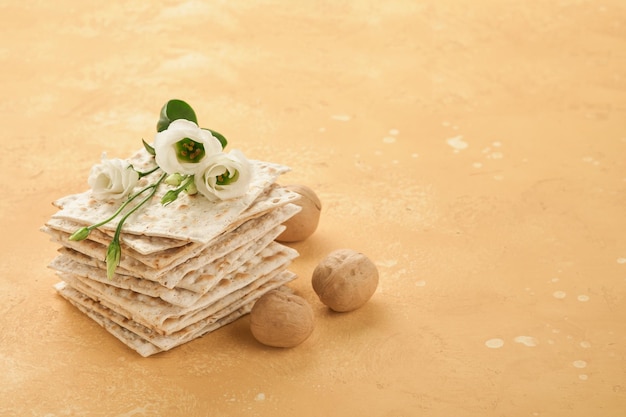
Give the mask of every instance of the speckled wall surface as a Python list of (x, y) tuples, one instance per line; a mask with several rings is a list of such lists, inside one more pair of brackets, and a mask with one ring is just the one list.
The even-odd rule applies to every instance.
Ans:
[[(5, 416), (453, 416), (622, 416), (626, 406), (626, 6), (619, 0), (593, 1), (282, 1), (8, 1), (0, 2), (0, 144), (0, 231), (0, 415)], [(300, 276), (290, 286), (313, 305), (316, 321), (314, 334), (295, 349), (280, 350), (261, 346), (250, 334), (248, 317), (179, 348), (145, 359), (131, 351), (54, 292), (55, 274), (46, 267), (57, 249), (38, 229), (54, 211), (51, 200), (87, 189), (86, 175), (104, 150), (112, 157), (127, 157), (153, 135), (160, 105), (174, 96), (188, 101), (206, 124), (222, 132), (251, 158), (274, 161), (293, 167), (283, 181), (311, 185), (323, 202), (322, 220), (315, 236), (293, 246), (302, 254), (290, 268)], [(345, 247), (360, 250), (374, 260), (380, 272), (379, 290), (365, 307), (347, 314), (331, 314), (318, 300), (309, 284), (313, 267), (331, 250)]]

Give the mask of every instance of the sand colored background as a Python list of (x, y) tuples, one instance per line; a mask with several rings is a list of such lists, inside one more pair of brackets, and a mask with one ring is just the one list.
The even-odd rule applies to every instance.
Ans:
[[(619, 416), (626, 408), (626, 6), (622, 1), (259, 1), (0, 1), (1, 126), (0, 179), (0, 416), (380, 416)], [(291, 286), (314, 306), (317, 329), (303, 345), (289, 351), (258, 345), (249, 332), (247, 317), (203, 338), (153, 358), (142, 359), (54, 293), (55, 274), (46, 267), (57, 249), (38, 229), (54, 211), (51, 200), (84, 190), (89, 169), (105, 150), (110, 157), (126, 157), (152, 137), (160, 106), (170, 98), (186, 99), (197, 111), (201, 125), (219, 130), (250, 157), (288, 164), (294, 169), (282, 182), (307, 184), (317, 191), (324, 205), (320, 226), (313, 238), (293, 246), (302, 254), (292, 268), (300, 277)], [(377, 264), (382, 278), (377, 293), (363, 309), (347, 314), (331, 314), (317, 299), (310, 285), (310, 274), (321, 257), (342, 246), (363, 251)]]

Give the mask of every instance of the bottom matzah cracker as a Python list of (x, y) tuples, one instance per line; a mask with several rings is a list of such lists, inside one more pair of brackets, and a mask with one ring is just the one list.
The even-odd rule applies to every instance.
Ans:
[(73, 288), (65, 282), (59, 282), (54, 286), (58, 293), (69, 301), (80, 310), (129, 347), (145, 357), (168, 350), (202, 336), (236, 320), (249, 312), (257, 299), (267, 292), (277, 288), (295, 279), (296, 275), (288, 271), (283, 271), (269, 281), (249, 292), (232, 303), (213, 316), (210, 320), (195, 324), (185, 331), (168, 336), (157, 335), (150, 330), (118, 314)]

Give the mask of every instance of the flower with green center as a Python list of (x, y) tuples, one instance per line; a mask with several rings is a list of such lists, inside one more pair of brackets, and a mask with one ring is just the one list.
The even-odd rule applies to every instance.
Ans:
[(204, 158), (205, 154), (206, 154), (202, 143), (199, 143), (189, 138), (184, 138), (177, 142), (176, 142), (174, 146), (176, 150), (176, 156), (179, 162), (196, 163)]
[(163, 171), (169, 174), (173, 174), (192, 175), (198, 172), (199, 168), (208, 157), (222, 151), (222, 146), (219, 140), (212, 135), (210, 131), (200, 128), (194, 122), (183, 119), (173, 120), (169, 125), (168, 128), (156, 134), (154, 142), (154, 146), (156, 162)]
[(195, 175), (194, 180), (197, 190), (207, 198), (214, 200), (219, 199), (223, 200), (240, 197), (248, 191), (252, 176), (252, 171), (253, 167), (241, 152), (237, 150), (233, 150), (229, 153), (221, 153), (213, 155), (207, 159), (203, 166), (201, 173)]

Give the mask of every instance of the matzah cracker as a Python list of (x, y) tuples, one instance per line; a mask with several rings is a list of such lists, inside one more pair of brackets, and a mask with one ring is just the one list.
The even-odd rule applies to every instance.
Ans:
[[(120, 316), (76, 290), (64, 282), (61, 282), (55, 285), (57, 292), (82, 312), (97, 323), (123, 343), (144, 357), (148, 357), (161, 352), (164, 350), (107, 317), (113, 315)], [(251, 311), (253, 302), (241, 308), (230, 313), (205, 328), (203, 335), (218, 329), (223, 326), (232, 322)], [(181, 340), (174, 347), (187, 342)], [(130, 321), (126, 320), (126, 326), (131, 327)]]
[[(122, 233), (120, 236), (120, 242), (124, 247), (142, 254), (146, 255), (191, 244), (190, 240), (182, 240), (151, 236), (134, 235), (129, 233)], [(51, 218), (44, 224), (49, 228), (70, 234), (74, 232), (84, 225), (62, 218)], [(100, 235), (102, 240), (110, 241), (111, 237), (113, 236), (114, 232), (96, 229), (93, 229), (90, 235), (92, 239), (96, 236)]]
[[(81, 311), (95, 321), (118, 339), (129, 347), (145, 357), (174, 348), (218, 329), (236, 320), (242, 316), (249, 313), (257, 299), (270, 290), (275, 289), (295, 279), (295, 275), (288, 271), (284, 271), (273, 279), (221, 311), (218, 318), (213, 318), (202, 323), (198, 322), (194, 328), (187, 331), (184, 335), (176, 334), (169, 336), (156, 335), (148, 329), (118, 314), (76, 290), (64, 282), (56, 284), (55, 289)], [(161, 347), (154, 344), (158, 343)]]
[[(245, 222), (265, 214), (272, 210), (292, 202), (299, 198), (298, 194), (280, 186), (273, 184), (263, 194), (259, 196), (249, 208), (242, 213), (240, 217), (232, 224), (228, 226), (224, 233), (234, 229)], [(169, 249), (179, 248), (183, 246), (191, 244), (189, 240), (182, 240), (162, 237), (139, 235), (124, 232), (120, 236), (120, 241), (124, 251), (129, 251), (143, 255), (148, 255), (158, 253), (162, 253)], [(82, 225), (68, 219), (52, 217), (46, 222), (46, 226), (52, 229), (71, 234), (81, 227)], [(114, 233), (109, 231), (94, 229), (90, 235), (90, 239), (106, 245), (111, 239)]]
[(87, 278), (103, 283), (153, 297), (157, 297), (171, 304), (182, 307), (188, 307), (196, 303), (199, 298), (213, 287), (228, 274), (233, 272), (239, 268), (268, 245), (284, 230), (284, 226), (277, 226), (259, 240), (250, 242), (210, 264), (202, 268), (188, 273), (175, 288), (170, 289), (156, 282), (138, 278), (131, 275), (124, 275), (120, 267), (115, 275), (109, 280), (106, 273), (106, 264), (102, 261), (95, 260), (77, 252), (66, 249), (60, 251), (61, 255), (57, 256), (49, 265), (53, 269)]
[(80, 293), (94, 302), (89, 307), (98, 311), (113, 321), (154, 344), (165, 351), (203, 334), (204, 329), (218, 321), (223, 317), (257, 299), (268, 291), (287, 283), (295, 278), (295, 274), (288, 271), (278, 273), (274, 272), (261, 278), (248, 286), (233, 293), (198, 314), (199, 319), (178, 324), (179, 329), (169, 334), (161, 334), (135, 321), (129, 319), (115, 310), (108, 308), (103, 302), (97, 302), (85, 293)]
[[(157, 254), (145, 255), (139, 254), (129, 249), (122, 247), (122, 255), (120, 266), (126, 270), (134, 272), (141, 277), (162, 282), (166, 279), (159, 279), (166, 274), (170, 275), (169, 284), (163, 284), (172, 288), (175, 284), (172, 279), (171, 270), (192, 258), (202, 258), (202, 262), (207, 263), (248, 241), (258, 238), (273, 227), (284, 222), (300, 210), (299, 206), (289, 203), (260, 217), (252, 219), (242, 224), (231, 233), (227, 233), (217, 237), (211, 245), (191, 244), (182, 247), (169, 249)], [(108, 241), (96, 232), (95, 237), (86, 239), (82, 241), (69, 241), (69, 234), (49, 227), (45, 227), (41, 229), (52, 236), (54, 240), (62, 245), (83, 253), (95, 259), (105, 259)]]

